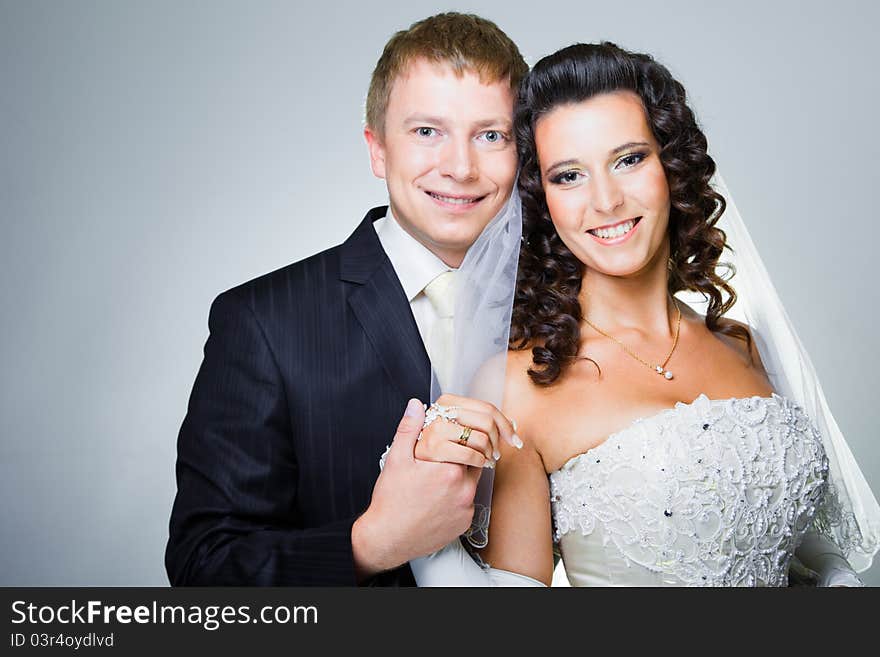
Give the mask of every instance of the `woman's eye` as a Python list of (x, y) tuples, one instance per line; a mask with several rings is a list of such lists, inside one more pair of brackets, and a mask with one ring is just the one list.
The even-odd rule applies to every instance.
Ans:
[(417, 134), (422, 137), (431, 137), (435, 135), (436, 129), (429, 127), (420, 127), (416, 129)]
[(640, 162), (645, 159), (646, 155), (643, 153), (631, 153), (621, 158), (618, 162), (618, 168), (625, 168), (634, 166)]
[(571, 184), (577, 182), (580, 176), (580, 173), (572, 170), (573, 171), (566, 171), (556, 175), (550, 181), (556, 184)]

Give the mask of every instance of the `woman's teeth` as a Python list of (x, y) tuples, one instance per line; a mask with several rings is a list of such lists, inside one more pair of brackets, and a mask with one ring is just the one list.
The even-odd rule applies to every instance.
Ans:
[(603, 239), (612, 239), (623, 235), (629, 232), (635, 226), (636, 220), (630, 220), (608, 228), (602, 228), (592, 229), (588, 231), (592, 234)]
[(477, 197), (461, 198), (444, 196), (431, 192), (427, 193), (434, 198), (446, 203), (455, 204), (467, 204), (472, 203), (480, 199), (482, 197)]

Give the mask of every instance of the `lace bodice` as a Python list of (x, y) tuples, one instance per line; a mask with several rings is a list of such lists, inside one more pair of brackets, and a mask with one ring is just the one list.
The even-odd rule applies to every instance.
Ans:
[(788, 565), (825, 494), (828, 466), (819, 434), (799, 407), (781, 396), (710, 400), (703, 394), (690, 404), (681, 403), (656, 415), (639, 420), (611, 436), (599, 446), (573, 458), (549, 476), (555, 535), (570, 582), (574, 585), (787, 585)]

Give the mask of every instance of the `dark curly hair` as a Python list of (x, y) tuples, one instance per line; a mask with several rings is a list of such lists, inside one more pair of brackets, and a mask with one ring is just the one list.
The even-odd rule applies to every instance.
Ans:
[(669, 220), (670, 258), (669, 293), (685, 290), (700, 292), (709, 300), (705, 319), (708, 329), (741, 338), (752, 348), (748, 330), (739, 324), (721, 321), (721, 316), (733, 306), (737, 297), (733, 288), (716, 272), (727, 238), (715, 225), (726, 208), (725, 199), (708, 184), (717, 167), (707, 152), (707, 141), (686, 101), (686, 91), (667, 69), (648, 55), (629, 52), (609, 42), (597, 44), (574, 44), (540, 60), (521, 83), (515, 114), (515, 129), (520, 161), (519, 187), (523, 205), (523, 235), (509, 345), (512, 350), (532, 349), (532, 365), (528, 373), (535, 385), (552, 385), (578, 357), (582, 311), (578, 298), (585, 265), (570, 252), (557, 233), (550, 218), (544, 194), (535, 143), (535, 126), (538, 119), (558, 106), (581, 102), (599, 94), (630, 90), (640, 97), (654, 136), (660, 146), (660, 158), (669, 186), (671, 208)]

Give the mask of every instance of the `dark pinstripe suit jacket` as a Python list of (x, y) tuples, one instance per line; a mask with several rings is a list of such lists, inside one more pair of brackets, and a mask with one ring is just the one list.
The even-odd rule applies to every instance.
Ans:
[[(387, 211), (384, 207), (372, 209), (345, 243), (220, 294), (212, 305), (209, 321), (210, 334), (178, 440), (177, 492), (171, 518), (165, 565), (172, 585), (356, 585), (351, 545), (351, 525), (368, 506), (378, 471), (378, 458), (392, 438), (409, 398), (427, 399), (430, 388), (430, 364), (402, 286), (371, 225)], [(371, 584), (413, 585), (409, 566), (376, 577)]]

